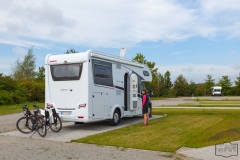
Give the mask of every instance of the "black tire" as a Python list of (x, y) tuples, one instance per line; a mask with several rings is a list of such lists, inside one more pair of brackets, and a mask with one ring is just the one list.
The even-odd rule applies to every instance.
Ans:
[(33, 131), (32, 127), (32, 123), (30, 119), (30, 118), (25, 117), (21, 117), (17, 122), (16, 125), (17, 129), (21, 132), (25, 134), (28, 134), (32, 132)]
[(50, 124), (50, 129), (54, 132), (59, 132), (62, 128), (62, 122), (60, 117), (58, 116), (54, 117), (56, 118), (56, 123), (54, 123)]
[(148, 108), (148, 115), (150, 119), (152, 116), (152, 107), (150, 105)]
[(115, 110), (113, 114), (113, 118), (111, 120), (111, 125), (115, 126), (119, 124), (121, 120), (121, 118), (120, 114), (118, 110)]
[(47, 133), (47, 128), (46, 123), (44, 119), (39, 119), (36, 123), (37, 127), (37, 131), (38, 133), (41, 137), (45, 137)]

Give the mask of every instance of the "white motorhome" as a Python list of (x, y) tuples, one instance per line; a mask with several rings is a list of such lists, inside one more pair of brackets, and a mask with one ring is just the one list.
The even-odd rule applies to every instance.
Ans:
[(212, 87), (211, 88), (211, 95), (214, 96), (222, 96), (221, 90), (222, 92), (222, 87), (220, 86), (214, 86)]
[(143, 81), (152, 81), (152, 75), (150, 70), (147, 66), (122, 57), (91, 50), (85, 52), (70, 54), (47, 54), (45, 61), (45, 100), (46, 106), (51, 106), (55, 107), (63, 121), (82, 122), (88, 122), (104, 120), (108, 119), (111, 120), (112, 125), (117, 125), (122, 117), (130, 117), (142, 114), (141, 101), (142, 103), (141, 94), (141, 89), (144, 88)]

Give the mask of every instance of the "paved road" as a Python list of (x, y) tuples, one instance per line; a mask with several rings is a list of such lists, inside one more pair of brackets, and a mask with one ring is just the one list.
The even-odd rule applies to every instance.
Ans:
[[(183, 97), (179, 98), (168, 98), (161, 100), (156, 100), (152, 101), (152, 106), (155, 107), (159, 107), (163, 106), (164, 107), (168, 107), (169, 105), (169, 107), (180, 104), (198, 104), (200, 103), (196, 101), (196, 97)], [(239, 96), (219, 97), (207, 96), (209, 97), (198, 97), (198, 99), (206, 99), (219, 100), (223, 100), (227, 99), (232, 100), (240, 100), (240, 97)], [(204, 108), (206, 108), (205, 106)]]
[(199, 104), (199, 102), (197, 102), (193, 99), (189, 98), (165, 98), (167, 99), (160, 100), (156, 100), (152, 101), (152, 106), (154, 107), (165, 106), (172, 105), (176, 105), (185, 103), (192, 104)]
[[(210, 146), (197, 149), (190, 149), (184, 150), (177, 152), (180, 154), (182, 154), (188, 157), (192, 157), (197, 159), (206, 160), (239, 160), (240, 158), (240, 141), (235, 141), (237, 142), (232, 142), (230, 145), (229, 143), (220, 145), (216, 147), (215, 146)], [(235, 145), (237, 144), (238, 146)]]
[(15, 113), (17, 114), (13, 114), (0, 116), (0, 133), (7, 132), (11, 131), (16, 130), (16, 123), (19, 118), (25, 115), (22, 113)]

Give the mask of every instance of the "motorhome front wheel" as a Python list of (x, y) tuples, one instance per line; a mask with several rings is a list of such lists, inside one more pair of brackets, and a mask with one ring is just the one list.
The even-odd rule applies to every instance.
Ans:
[(111, 124), (114, 126), (118, 125), (120, 121), (120, 114), (118, 110), (115, 110), (113, 115), (113, 119), (111, 120)]

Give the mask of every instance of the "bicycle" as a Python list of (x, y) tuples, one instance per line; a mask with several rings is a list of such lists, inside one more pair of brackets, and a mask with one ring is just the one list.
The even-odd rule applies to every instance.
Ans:
[(47, 106), (45, 109), (40, 109), (41, 116), (42, 115), (44, 115), (46, 119), (46, 125), (50, 127), (48, 129), (50, 128), (52, 131), (57, 133), (58, 132), (62, 129), (62, 123), (61, 119), (57, 113), (56, 112), (55, 108)]
[(44, 116), (40, 114), (39, 107), (35, 105), (37, 104), (35, 102), (33, 107), (37, 110), (33, 111), (33, 115), (29, 109), (27, 108), (27, 104), (26, 104), (22, 107), (24, 112), (25, 117), (22, 117), (17, 121), (16, 126), (19, 131), (25, 134), (30, 134), (28, 133), (34, 132), (31, 136), (36, 133), (36, 130), (41, 137), (45, 137), (47, 132), (45, 118)]

